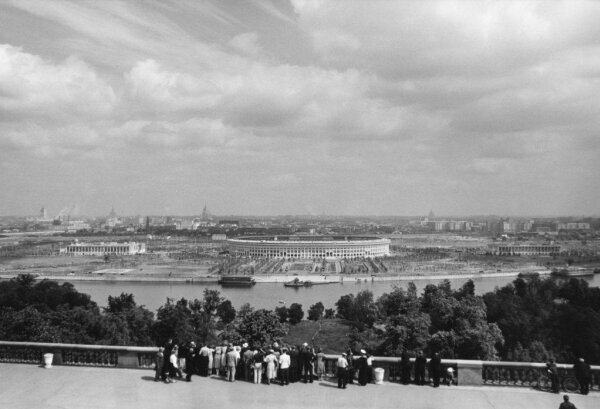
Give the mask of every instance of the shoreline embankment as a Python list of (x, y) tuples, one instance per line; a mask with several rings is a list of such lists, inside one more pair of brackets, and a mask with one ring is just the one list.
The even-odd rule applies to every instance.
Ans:
[[(286, 274), (253, 276), (257, 284), (264, 283), (284, 283), (297, 279), (301, 281), (310, 281), (314, 284), (328, 284), (358, 282), (378, 282), (383, 281), (392, 282), (396, 281), (400, 282), (426, 280), (442, 280), (508, 277), (518, 277), (518, 271), (502, 272), (446, 274), (410, 274), (404, 275), (400, 274), (386, 275), (344, 275), (340, 274), (324, 275), (298, 275)], [(219, 275), (195, 276), (150, 276), (128, 275), (124, 273), (112, 273), (110, 274), (62, 275), (55, 275), (33, 274), (37, 280), (47, 279), (56, 281), (89, 282), (132, 282), (155, 283), (187, 283), (192, 284), (217, 283)], [(0, 279), (4, 280), (16, 278), (19, 273), (0, 273)], [(551, 274), (549, 270), (540, 270), (539, 275)]]

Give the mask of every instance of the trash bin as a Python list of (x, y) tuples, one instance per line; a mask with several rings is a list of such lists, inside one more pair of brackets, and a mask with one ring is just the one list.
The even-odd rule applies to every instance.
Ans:
[(383, 368), (375, 368), (374, 370), (375, 380), (375, 384), (383, 384), (384, 375), (384, 371), (385, 372)]
[(53, 358), (53, 354), (51, 353), (47, 353), (43, 355), (44, 361), (44, 367), (47, 368), (51, 368), (52, 366)]

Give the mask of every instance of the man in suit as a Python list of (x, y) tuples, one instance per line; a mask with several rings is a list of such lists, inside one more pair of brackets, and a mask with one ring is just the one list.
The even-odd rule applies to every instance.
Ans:
[(439, 387), (442, 370), (441, 359), (438, 353), (434, 353), (434, 354), (430, 361), (429, 366), (429, 374), (433, 381), (433, 387)]
[(415, 360), (415, 383), (418, 385), (424, 385), (425, 383), (425, 377), (426, 359), (424, 355), (423, 356), (423, 351), (419, 351)]
[(238, 363), (238, 353), (234, 350), (233, 345), (229, 345), (228, 351), (226, 355), (227, 377), (230, 383), (235, 381), (236, 368)]

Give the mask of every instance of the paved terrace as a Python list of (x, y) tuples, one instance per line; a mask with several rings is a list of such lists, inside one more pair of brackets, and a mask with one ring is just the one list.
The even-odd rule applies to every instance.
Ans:
[[(47, 369), (34, 364), (22, 364), (0, 363), (0, 408), (13, 409), (68, 409), (115, 408), (124, 409), (209, 408), (213, 409), (228, 408), (253, 409), (278, 408), (403, 408), (418, 409), (487, 408), (506, 409), (558, 408), (563, 396), (528, 388), (477, 386), (442, 386), (435, 388), (428, 386), (400, 385), (396, 383), (370, 384), (364, 387), (349, 384), (346, 390), (338, 390), (335, 379), (308, 384), (298, 383), (283, 387), (278, 385), (257, 385), (241, 381), (230, 383), (218, 377), (205, 378), (194, 377), (191, 384), (183, 381), (172, 384), (154, 382), (154, 371), (146, 369), (129, 369), (71, 366), (57, 366)], [(600, 392), (592, 392), (587, 396), (570, 394), (572, 402), (580, 409), (596, 409), (600, 407)]]

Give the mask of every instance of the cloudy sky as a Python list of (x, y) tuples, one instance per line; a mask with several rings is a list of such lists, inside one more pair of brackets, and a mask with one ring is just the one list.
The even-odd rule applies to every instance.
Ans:
[(501, 215), (599, 215), (600, 194), (600, 2), (558, 1), (448, 1), (256, 0), (83, 2), (4, 0), (0, 2), (0, 215), (36, 214), (43, 205), (53, 214), (75, 202), (83, 215), (106, 215), (113, 205), (118, 214), (199, 214), (205, 204), (215, 214), (254, 214), (425, 215), (431, 210), (442, 215), (496, 214)]

